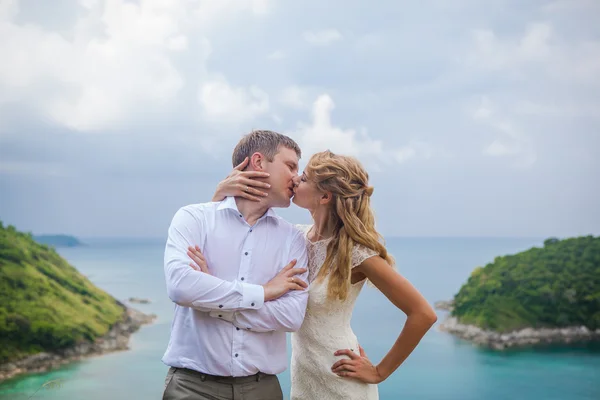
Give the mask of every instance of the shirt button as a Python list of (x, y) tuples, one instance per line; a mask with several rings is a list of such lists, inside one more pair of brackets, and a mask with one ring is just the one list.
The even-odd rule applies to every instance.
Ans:
[(242, 217), (242, 214), (239, 214), (239, 217)]
[(245, 252), (246, 257), (248, 254), (248, 252)]
[(222, 315), (218, 315), (219, 318), (222, 318)]
[(241, 281), (244, 281), (244, 277), (241, 277)]
[(236, 330), (239, 331), (241, 329), (238, 327), (236, 327)]
[(251, 232), (254, 230), (250, 229), (250, 233)]
[(238, 353), (237, 354), (236, 352), (235, 357), (238, 357)]
[(252, 301), (251, 306), (255, 306), (255, 303), (253, 302)]
[(222, 308), (223, 308), (223, 305), (220, 305), (217, 307)]

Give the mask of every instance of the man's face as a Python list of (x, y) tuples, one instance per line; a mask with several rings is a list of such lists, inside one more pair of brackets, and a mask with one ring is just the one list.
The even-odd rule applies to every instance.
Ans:
[(271, 187), (268, 197), (271, 207), (289, 207), (291, 199), (293, 195), (294, 178), (298, 176), (298, 156), (294, 150), (284, 147), (280, 147), (279, 151), (275, 156), (272, 162), (266, 161), (264, 171), (270, 174), (268, 181)]

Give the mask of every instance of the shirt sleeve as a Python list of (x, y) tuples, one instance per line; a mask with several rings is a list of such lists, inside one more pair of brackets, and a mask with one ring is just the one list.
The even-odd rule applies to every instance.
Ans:
[[(303, 290), (295, 290), (289, 292), (277, 299), (270, 301), (264, 303), (263, 307), (257, 310), (243, 310), (229, 313), (215, 312), (209, 314), (214, 317), (230, 321), (238, 328), (258, 332), (282, 331), (291, 332), (297, 331), (302, 324), (305, 315), (308, 299), (308, 288)], [(295, 268), (308, 268), (308, 260), (306, 240), (302, 232), (294, 230), (294, 236), (291, 243), (289, 261), (296, 259), (297, 261)], [(308, 271), (298, 276), (306, 282), (308, 281)]]
[(220, 310), (224, 311), (249, 310), (258, 310), (264, 305), (264, 290), (262, 286), (238, 281), (229, 282), (191, 268), (189, 264), (191, 260), (186, 253), (189, 246), (197, 245), (202, 246), (207, 233), (205, 227), (203, 210), (190, 210), (185, 207), (176, 212), (169, 228), (164, 258), (164, 269), (168, 296), (172, 301), (181, 306), (193, 308), (202, 311)]

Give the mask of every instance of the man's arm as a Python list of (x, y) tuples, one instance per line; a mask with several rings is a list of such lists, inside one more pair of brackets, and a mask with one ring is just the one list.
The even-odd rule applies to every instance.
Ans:
[[(230, 321), (238, 328), (258, 332), (283, 331), (290, 332), (297, 331), (300, 327), (303, 321), (306, 309), (308, 298), (308, 288), (303, 290), (293, 290), (277, 299), (265, 302), (262, 308), (255, 310), (243, 310), (225, 313), (221, 312), (210, 312), (211, 316)], [(301, 232), (295, 232), (296, 235), (292, 242), (290, 255), (290, 259), (297, 259), (296, 268), (308, 268), (308, 259), (306, 243), (304, 236)], [(308, 281), (308, 272), (297, 276), (306, 282)]]
[(192, 269), (189, 265), (190, 260), (187, 254), (188, 247), (204, 243), (204, 238), (206, 234), (204, 219), (200, 211), (193, 211), (182, 208), (175, 215), (169, 228), (164, 261), (164, 267), (168, 297), (179, 306), (190, 307), (202, 311), (220, 310), (224, 311), (249, 310), (258, 310), (264, 305), (264, 288), (260, 285), (250, 284), (237, 281), (229, 282), (207, 274)]

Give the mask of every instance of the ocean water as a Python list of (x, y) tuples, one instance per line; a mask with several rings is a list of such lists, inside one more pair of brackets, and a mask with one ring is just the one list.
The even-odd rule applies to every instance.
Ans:
[[(14, 379), (0, 384), (0, 399), (145, 399), (160, 399), (167, 367), (160, 361), (167, 344), (173, 307), (166, 294), (162, 267), (163, 241), (105, 239), (87, 241), (88, 245), (83, 247), (58, 249), (60, 253), (93, 282), (122, 301), (132, 297), (149, 298), (152, 304), (133, 306), (141, 311), (158, 314), (157, 321), (134, 334), (130, 342), (130, 350), (87, 359), (48, 373), (30, 375)], [(506, 399), (583, 400), (600, 399), (600, 350), (589, 347), (518, 351), (500, 353), (477, 348), (440, 331), (434, 326), (406, 362), (389, 379), (379, 385), (381, 399), (453, 400)], [(513, 253), (543, 244), (543, 238), (387, 238), (387, 246), (397, 260), (398, 268), (423, 294), (431, 303), (451, 298), (475, 267), (491, 262), (496, 256)], [(353, 329), (374, 364), (385, 355), (398, 336), (405, 320), (403, 313), (397, 309), (376, 289), (366, 286), (358, 300), (353, 317)], [(279, 376), (285, 395), (290, 393), (289, 375), (287, 371)], [(54, 380), (60, 383), (58, 387), (43, 389), (42, 384)], [(438, 312), (440, 322), (446, 313)]]

